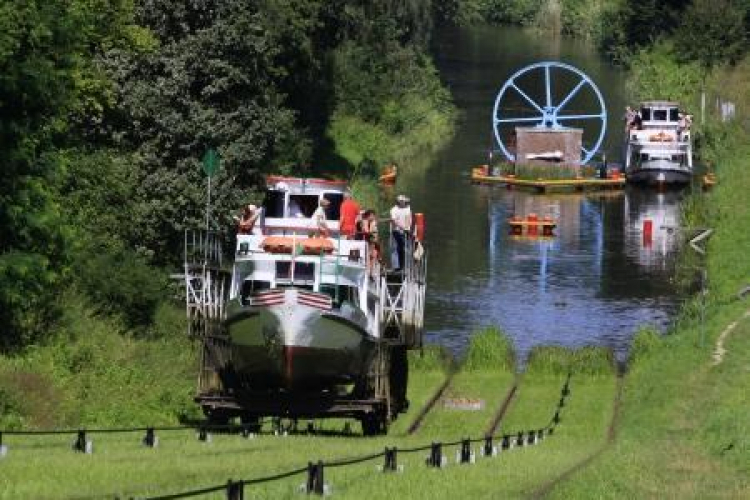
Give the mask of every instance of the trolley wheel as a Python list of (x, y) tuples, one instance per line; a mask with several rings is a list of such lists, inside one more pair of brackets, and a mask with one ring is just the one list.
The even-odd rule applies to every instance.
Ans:
[(390, 360), (389, 380), (392, 412), (394, 419), (397, 414), (404, 412), (408, 409), (409, 403), (407, 397), (408, 375), (409, 375), (408, 364), (407, 351), (405, 346), (398, 346), (391, 349)]
[(387, 434), (388, 428), (388, 421), (386, 415), (379, 413), (367, 413), (359, 418), (364, 436), (371, 436)]
[(228, 426), (233, 415), (225, 410), (221, 409), (214, 408), (208, 407), (203, 407), (203, 412), (207, 419), (209, 424), (213, 426)]
[(256, 415), (250, 414), (241, 414), (240, 417), (241, 424), (243, 428), (249, 432), (254, 433), (260, 432), (262, 425), (260, 418)]

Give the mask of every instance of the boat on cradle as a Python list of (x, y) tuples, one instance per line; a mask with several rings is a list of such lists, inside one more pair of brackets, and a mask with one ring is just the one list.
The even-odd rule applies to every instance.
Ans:
[(646, 101), (640, 106), (640, 127), (627, 130), (625, 154), (625, 173), (629, 182), (651, 185), (684, 184), (691, 181), (693, 173), (693, 164), (691, 134), (686, 121), (681, 115), (678, 103), (665, 101)]
[[(203, 338), (203, 355), (196, 399), (212, 422), (222, 424), (234, 415), (255, 426), (263, 416), (296, 418), (351, 417), (361, 420), (364, 434), (384, 433), (389, 422), (407, 408), (406, 390), (408, 369), (406, 350), (422, 347), (425, 260), (413, 251), (415, 242), (407, 237), (406, 265), (398, 274), (382, 268), (367, 241), (342, 238), (339, 233), (339, 212), (347, 187), (346, 182), (273, 176), (267, 179), (267, 190), (260, 217), (251, 234), (238, 234), (230, 274), (222, 279), (220, 269), (210, 276), (210, 266), (191, 266), (186, 256), (189, 319), (194, 331)], [(231, 282), (226, 291), (212, 294), (218, 298), (219, 307), (191, 306), (191, 283), (219, 283), (224, 279)], [(326, 210), (327, 234), (322, 234), (312, 216), (324, 197), (329, 201)], [(189, 275), (191, 268), (202, 275)], [(203, 251), (185, 253), (207, 255)]]
[(371, 363), (381, 333), (377, 305), (379, 298), (378, 281), (368, 271), (369, 250), (366, 242), (332, 237), (315, 236), (318, 227), (311, 218), (322, 197), (328, 199), (327, 225), (331, 234), (338, 235), (339, 208), (347, 185), (343, 182), (270, 177), (260, 226), (254, 234), (238, 236), (225, 322), (234, 350), (234, 365), (243, 388), (251, 390), (319, 390), (338, 384), (355, 383)]

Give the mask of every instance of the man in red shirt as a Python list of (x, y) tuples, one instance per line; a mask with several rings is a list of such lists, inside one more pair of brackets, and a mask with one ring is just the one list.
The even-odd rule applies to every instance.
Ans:
[(340, 207), (340, 230), (342, 235), (348, 239), (353, 239), (355, 234), (357, 217), (359, 216), (360, 210), (360, 206), (356, 201), (352, 199), (352, 194), (348, 191), (344, 193), (344, 200)]

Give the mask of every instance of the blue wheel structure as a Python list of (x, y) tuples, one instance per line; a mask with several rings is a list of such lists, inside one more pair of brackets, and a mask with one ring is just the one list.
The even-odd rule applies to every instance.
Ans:
[[(521, 69), (508, 78), (498, 93), (494, 103), (493, 116), (493, 128), (496, 141), (501, 151), (509, 161), (515, 161), (515, 156), (510, 152), (501, 135), (500, 128), (505, 125), (535, 126), (539, 128), (566, 129), (565, 123), (573, 120), (590, 122), (592, 127), (597, 127), (595, 144), (589, 148), (582, 147), (582, 164), (588, 163), (599, 149), (605, 136), (607, 115), (605, 103), (601, 93), (595, 84), (587, 75), (577, 68), (568, 64), (552, 61), (547, 61), (529, 65)], [(588, 87), (593, 91), (598, 107), (592, 113), (580, 114), (564, 114), (565, 107), (581, 90)], [(517, 78), (538, 71), (544, 79), (545, 87), (545, 103), (539, 103), (530, 97), (516, 82)], [(563, 99), (556, 103), (552, 102), (553, 74), (559, 72), (572, 73), (579, 80)], [(528, 104), (532, 116), (509, 116), (503, 113), (502, 101), (512, 91), (516, 93)]]

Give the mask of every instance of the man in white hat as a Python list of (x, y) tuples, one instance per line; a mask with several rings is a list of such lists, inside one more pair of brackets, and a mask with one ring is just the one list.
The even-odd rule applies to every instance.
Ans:
[(395, 256), (392, 263), (395, 270), (398, 271), (402, 269), (405, 263), (405, 242), (406, 234), (410, 232), (412, 227), (412, 214), (409, 205), (409, 198), (402, 194), (396, 197), (396, 205), (390, 209), (391, 229), (396, 248)]

